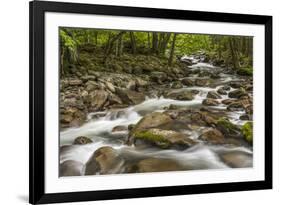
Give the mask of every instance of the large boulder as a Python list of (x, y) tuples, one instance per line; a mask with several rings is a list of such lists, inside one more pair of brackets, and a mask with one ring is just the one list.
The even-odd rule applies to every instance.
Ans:
[(253, 141), (253, 122), (249, 121), (250, 122), (246, 122), (242, 127), (241, 130), (245, 140), (250, 143), (254, 142)]
[(83, 167), (83, 163), (77, 161), (71, 160), (67, 160), (60, 164), (59, 169), (59, 173), (60, 177), (67, 176), (81, 176), (82, 174)]
[(144, 101), (145, 99), (145, 95), (142, 93), (127, 89), (122, 89), (118, 88), (117, 90), (116, 88), (116, 92), (119, 97), (122, 101), (123, 103), (128, 104), (138, 104)]
[(167, 94), (166, 97), (169, 98), (177, 100), (188, 101), (193, 100), (196, 94), (197, 93), (191, 90), (183, 90), (185, 91), (176, 92), (172, 92)]
[(207, 143), (216, 144), (224, 144), (225, 142), (224, 135), (217, 129), (213, 129), (213, 128), (211, 129), (206, 131), (201, 135), (199, 136), (199, 140), (200, 139), (207, 142)]
[(253, 165), (253, 156), (250, 154), (240, 151), (235, 151), (231, 152), (225, 153), (220, 156), (223, 162), (227, 164), (229, 166), (233, 168), (241, 168), (252, 167)]
[(232, 98), (239, 98), (243, 96), (247, 96), (247, 92), (243, 89), (235, 89), (237, 90), (230, 91), (228, 94), (229, 97)]
[(223, 118), (219, 118), (217, 122), (217, 126), (216, 124), (218, 130), (219, 130), (223, 133), (225, 137), (241, 137), (241, 131), (239, 127), (231, 122), (226, 118), (222, 117)]
[(167, 80), (168, 78), (167, 74), (163, 72), (153, 71), (155, 72), (151, 72), (150, 76), (151, 80), (159, 84), (161, 84)]
[(96, 90), (94, 91), (89, 94), (88, 102), (89, 101), (91, 107), (90, 109), (91, 111), (95, 111), (102, 110), (103, 109), (105, 104), (107, 101), (109, 95), (108, 92), (107, 92), (103, 90)]
[(131, 131), (133, 133), (137, 131), (145, 130), (151, 128), (155, 128), (159, 126), (173, 121), (171, 117), (167, 114), (158, 112), (154, 112), (154, 113), (149, 114), (142, 118), (134, 127)]
[(94, 153), (87, 162), (85, 168), (85, 175), (107, 174), (113, 174), (120, 173), (120, 170), (123, 164), (124, 164), (124, 160), (120, 156), (118, 152), (118, 151), (111, 147), (107, 146), (100, 148), (94, 152)]
[(170, 130), (165, 130), (157, 129), (153, 128), (155, 129), (151, 129), (135, 132), (133, 138), (134, 136), (134, 143), (136, 147), (140, 147), (155, 146), (164, 149), (170, 148), (175, 149), (180, 149), (180, 150), (188, 148), (198, 143), (191, 139), (186, 135), (179, 132), (174, 131)]
[(131, 167), (131, 172), (139, 173), (148, 172), (157, 172), (170, 171), (174, 171), (187, 170), (177, 162), (173, 160), (169, 159), (155, 158), (147, 158), (149, 159), (144, 159), (140, 161), (135, 165)]

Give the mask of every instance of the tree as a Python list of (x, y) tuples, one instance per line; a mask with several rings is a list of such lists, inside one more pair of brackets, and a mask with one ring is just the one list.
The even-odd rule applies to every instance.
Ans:
[(134, 54), (136, 54), (136, 40), (133, 32), (130, 32), (130, 37), (132, 52)]
[(175, 33), (174, 33), (171, 47), (170, 52), (169, 60), (168, 61), (168, 65), (171, 66), (173, 62), (174, 52), (175, 49), (176, 39), (177, 34)]
[(105, 50), (103, 62), (104, 62), (105, 65), (106, 63), (106, 62), (108, 58), (108, 57), (112, 51), (112, 48), (116, 40), (117, 41), (125, 32), (126, 31), (122, 31), (120, 32), (114, 36), (112, 37), (110, 34), (108, 37), (108, 42)]

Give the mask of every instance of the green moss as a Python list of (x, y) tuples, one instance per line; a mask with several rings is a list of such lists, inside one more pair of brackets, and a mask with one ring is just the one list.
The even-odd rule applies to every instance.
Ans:
[(245, 139), (250, 143), (254, 142), (253, 141), (253, 122), (246, 122), (242, 127), (242, 133)]
[(143, 140), (148, 141), (161, 147), (162, 148), (168, 148), (170, 146), (170, 142), (161, 135), (156, 134), (151, 132), (149, 130), (147, 131), (139, 131), (134, 134), (134, 138), (136, 139), (140, 139)]
[(217, 122), (217, 125), (229, 130), (239, 130), (239, 127), (232, 123), (226, 118), (222, 117), (223, 118), (219, 118)]
[(252, 76), (253, 74), (253, 68), (251, 67), (246, 67), (244, 68), (240, 68), (237, 72), (237, 74), (245, 76)]

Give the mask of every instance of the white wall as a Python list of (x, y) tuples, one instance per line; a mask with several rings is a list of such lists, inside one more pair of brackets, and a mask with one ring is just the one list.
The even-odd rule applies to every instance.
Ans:
[[(0, 121), (0, 153), (0, 204), (26, 204), (28, 197), (28, 44), (28, 0), (20, 0), (8, 1), (1, 1), (0, 21), (1, 25), (0, 38), (0, 55), (1, 59), (0, 64)], [(229, 1), (223, 0), (195, 0), (191, 1), (183, 0), (99, 0), (94, 1), (88, 0), (81, 0), (80, 2), (94, 3), (99, 4), (124, 5), (130, 6), (153, 7), (176, 9), (228, 12), (274, 15), (274, 39), (273, 37), (274, 57), (274, 118), (274, 190), (211, 194), (170, 197), (122, 200), (79, 203), (82, 204), (112, 204), (116, 205), (137, 204), (199, 204), (234, 205), (247, 203), (256, 204), (275, 202), (281, 199), (279, 192), (281, 187), (280, 176), (280, 145), (280, 124), (278, 124), (280, 112), (280, 95), (277, 88), (281, 86), (279, 77), (281, 68), (280, 57), (281, 16), (280, 7), (277, 0), (258, 1), (236, 0)], [(71, 0), (78, 3), (78, 0)]]

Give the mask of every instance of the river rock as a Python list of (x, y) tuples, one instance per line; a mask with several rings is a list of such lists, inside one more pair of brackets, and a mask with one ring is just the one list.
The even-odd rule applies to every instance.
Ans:
[(105, 84), (106, 88), (112, 92), (113, 94), (115, 92), (115, 88), (113, 84), (110, 82), (105, 82)]
[(221, 103), (225, 105), (229, 105), (238, 101), (235, 99), (224, 99), (226, 100), (222, 100)]
[(124, 163), (124, 160), (120, 156), (117, 150), (113, 149), (112, 147), (106, 146), (100, 148), (94, 152), (94, 153), (87, 162), (85, 166), (85, 175), (105, 174), (113, 174), (120, 173), (121, 168)]
[(225, 143), (224, 136), (218, 129), (213, 129), (213, 128), (205, 132), (201, 135), (199, 136), (199, 140), (200, 139), (209, 143), (214, 144), (223, 144)]
[(89, 98), (88, 100), (90, 104), (91, 108), (90, 110), (92, 111), (96, 111), (101, 110), (103, 109), (105, 104), (107, 101), (109, 95), (106, 91), (102, 90), (96, 90), (94, 91), (89, 94)]
[(84, 136), (80, 136), (76, 138), (73, 143), (75, 145), (81, 145), (88, 144), (94, 142), (89, 138)]
[(145, 95), (142, 93), (127, 89), (121, 89), (117, 88), (116, 91), (117, 94), (122, 101), (123, 103), (128, 104), (138, 104), (144, 101), (145, 99)]
[(82, 80), (76, 79), (69, 79), (68, 84), (71, 86), (78, 86), (83, 84)]
[(231, 122), (226, 118), (222, 117), (223, 118), (218, 119), (217, 124), (217, 126), (216, 124), (218, 130), (219, 130), (223, 133), (225, 137), (239, 137), (241, 138), (242, 134), (241, 136), (241, 131), (239, 127)]
[(183, 86), (180, 81), (176, 81), (172, 83), (171, 88), (175, 89), (179, 89), (183, 87)]
[(236, 89), (241, 87), (241, 82), (230, 82), (229, 85), (230, 86), (233, 88), (237, 88)]
[(117, 132), (128, 131), (128, 127), (127, 126), (117, 125), (119, 126), (115, 126), (112, 130), (112, 132)]
[(132, 129), (130, 134), (134, 134), (134, 132), (144, 130), (151, 128), (155, 128), (159, 126), (173, 121), (171, 117), (167, 114), (158, 112), (154, 112), (154, 113), (149, 114), (144, 117), (135, 125), (133, 129)]
[(222, 95), (227, 95), (227, 91), (222, 88), (220, 88), (217, 90), (217, 94), (218, 93)]
[(227, 164), (229, 166), (233, 168), (241, 168), (252, 167), (253, 165), (253, 159), (252, 155), (241, 151), (235, 151), (231, 152), (225, 153), (220, 156), (223, 162)]
[(155, 72), (151, 72), (150, 76), (151, 80), (158, 83), (159, 84), (164, 84), (162, 83), (166, 81), (168, 76), (167, 75), (167, 74), (163, 72), (153, 71)]
[(243, 111), (244, 108), (242, 103), (240, 102), (234, 102), (232, 103), (227, 106), (227, 110), (232, 111)]
[(250, 122), (246, 122), (242, 127), (241, 130), (245, 140), (250, 143), (254, 142), (253, 141), (253, 122), (249, 121)]
[(79, 126), (85, 121), (86, 117), (86, 113), (84, 111), (77, 109), (79, 108), (73, 107), (66, 107), (68, 108), (61, 109), (60, 112), (60, 127), (64, 128), (66, 127), (75, 126)]
[(83, 163), (77, 161), (71, 160), (67, 160), (60, 164), (59, 169), (59, 173), (60, 177), (67, 176), (80, 176), (82, 175)]
[(194, 86), (194, 81), (188, 78), (185, 78), (181, 80), (182, 84), (186, 86)]
[(237, 90), (230, 91), (228, 94), (229, 97), (232, 98), (239, 98), (243, 96), (247, 96), (247, 92), (246, 94), (245, 90), (241, 89), (237, 89)]
[(219, 105), (219, 102), (217, 100), (209, 98), (207, 98), (203, 100), (202, 104), (208, 106), (215, 106)]
[(176, 92), (172, 92), (167, 94), (166, 97), (169, 98), (177, 100), (188, 101), (193, 100), (195, 95), (195, 92), (188, 90), (183, 90), (185, 91)]
[(225, 85), (220, 88), (221, 89), (226, 91), (230, 91), (231, 89), (232, 88), (228, 85)]
[(217, 92), (213, 91), (209, 91), (207, 95), (207, 98), (216, 99), (221, 99), (221, 97)]
[(153, 128), (155, 129), (150, 129), (142, 131), (138, 131), (134, 133), (134, 143), (136, 147), (144, 147), (153, 145), (163, 149), (167, 149), (169, 148), (176, 149), (180, 149), (180, 150), (188, 148), (198, 143), (191, 139), (186, 135), (179, 132), (174, 131), (170, 130), (165, 130), (157, 129)]
[(240, 116), (239, 119), (242, 120), (252, 120), (252, 116), (248, 114), (244, 114)]
[(188, 170), (182, 166), (177, 162), (175, 160), (158, 158), (149, 158), (140, 161), (135, 165), (131, 168), (131, 172), (139, 173), (150, 172), (158, 172), (169, 171), (173, 171)]
[(204, 86), (207, 86), (209, 83), (208, 79), (196, 79), (195, 82), (196, 87), (197, 86), (202, 86), (200, 87)]

